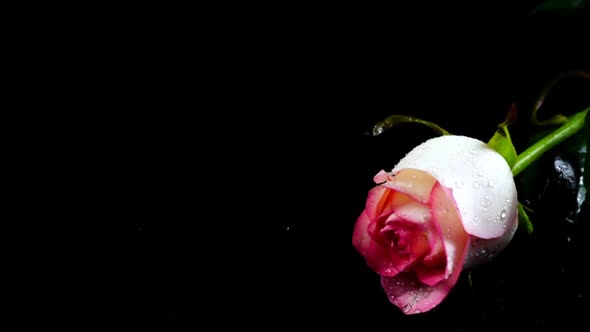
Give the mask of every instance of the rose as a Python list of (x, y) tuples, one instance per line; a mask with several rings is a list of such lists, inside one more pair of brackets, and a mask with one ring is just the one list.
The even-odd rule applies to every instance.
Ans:
[(353, 244), (371, 268), (381, 276), (381, 283), (390, 301), (409, 315), (427, 311), (438, 305), (448, 294), (455, 284), (462, 270), (495, 257), (511, 240), (517, 227), (517, 197), (516, 188), (510, 168), (501, 155), (479, 140), (462, 136), (442, 136), (426, 141), (412, 150), (389, 172), (380, 171), (373, 180), (378, 184), (369, 192), (365, 208), (356, 222), (353, 235)]

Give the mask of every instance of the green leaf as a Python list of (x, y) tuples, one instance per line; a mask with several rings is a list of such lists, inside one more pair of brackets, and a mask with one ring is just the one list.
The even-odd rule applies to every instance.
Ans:
[(512, 168), (516, 162), (517, 158), (517, 154), (514, 146), (511, 140), (510, 134), (508, 130), (508, 125), (516, 121), (516, 106), (513, 104), (511, 108), (505, 121), (499, 125), (497, 131), (487, 144), (491, 148), (497, 151), (501, 155), (502, 155), (507, 162), (510, 168)]
[(533, 225), (530, 220), (525, 210), (526, 209), (527, 209), (532, 212), (530, 209), (526, 208), (520, 203), (518, 203), (518, 212), (519, 228), (520, 228), (526, 231), (529, 235), (532, 234), (533, 230)]
[(538, 5), (531, 13), (531, 15), (539, 13), (550, 13), (567, 14), (574, 13), (590, 6), (590, 0), (545, 0)]
[(418, 123), (427, 126), (435, 131), (441, 135), (449, 135), (451, 134), (439, 126), (431, 122), (410, 116), (404, 115), (391, 115), (382, 121), (378, 123), (374, 126), (372, 134), (375, 136), (379, 135), (392, 128), (398, 126), (402, 124), (411, 123)]

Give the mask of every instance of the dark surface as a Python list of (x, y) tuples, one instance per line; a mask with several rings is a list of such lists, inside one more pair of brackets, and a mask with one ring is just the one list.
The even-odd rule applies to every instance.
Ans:
[[(473, 287), (463, 277), (441, 306), (423, 315), (405, 316), (387, 300), (377, 278), (352, 246), (352, 231), (376, 172), (393, 167), (408, 150), (433, 135), (428, 129), (410, 125), (376, 138), (365, 135), (374, 123), (391, 114), (409, 114), (435, 122), (451, 132), (487, 141), (514, 101), (526, 113), (543, 85), (561, 71), (588, 66), (588, 54), (583, 51), (582, 17), (526, 17), (531, 4), (517, 8), (502, 6), (459, 12), (456, 8), (394, 10), (392, 16), (348, 8), (314, 10), (277, 8), (280, 15), (268, 16), (254, 9), (236, 9), (208, 27), (219, 34), (202, 34), (212, 44), (185, 53), (185, 35), (146, 39), (146, 45), (160, 45), (171, 52), (165, 58), (170, 67), (156, 66), (156, 75), (137, 80), (143, 83), (131, 90), (137, 115), (121, 118), (112, 143), (117, 149), (103, 152), (118, 162), (107, 169), (120, 181), (107, 202), (128, 225), (115, 261), (105, 263), (105, 282), (96, 293), (113, 299), (109, 313), (138, 322), (197, 326), (210, 319), (220, 324), (261, 327), (375, 325), (390, 329), (409, 327), (429, 330), (478, 331), (521, 322), (533, 330), (556, 323), (560, 326), (584, 325), (588, 303), (588, 285), (583, 271), (588, 233), (588, 211), (574, 222), (566, 221), (567, 213), (553, 207), (571, 204), (571, 195), (549, 196), (540, 202), (533, 198), (535, 233), (532, 237), (519, 233), (498, 260), (472, 271)], [(548, 102), (547, 111), (575, 112), (589, 103), (586, 83), (574, 82)], [(527, 137), (513, 133), (519, 152), (525, 147)], [(544, 173), (550, 178), (553, 159), (549, 158)], [(560, 192), (562, 182), (556, 181), (549, 192)]]

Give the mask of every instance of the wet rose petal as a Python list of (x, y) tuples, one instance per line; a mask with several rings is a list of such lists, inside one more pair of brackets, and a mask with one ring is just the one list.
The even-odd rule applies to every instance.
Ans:
[(381, 282), (382, 286), (385, 291), (390, 302), (400, 308), (404, 313), (409, 315), (429, 311), (440, 303), (447, 295), (450, 289), (449, 284), (441, 283), (434, 287), (428, 286), (421, 283), (413, 272), (404, 272), (392, 277), (381, 277)]
[(385, 183), (384, 186), (406, 194), (418, 201), (425, 204), (429, 202), (430, 196), (430, 192), (437, 180), (427, 173), (419, 170), (411, 169), (404, 169), (393, 176), (392, 180)]
[(464, 260), (466, 255), (469, 241), (469, 236), (463, 227), (458, 210), (453, 199), (452, 192), (448, 189), (437, 183), (433, 188), (431, 195), (431, 203), (432, 215), (434, 220), (434, 224), (438, 226), (442, 235), (444, 247), (447, 259), (447, 265), (446, 272), (447, 278), (454, 278), (455, 282), (462, 269)]
[(368, 232), (368, 226), (371, 222), (367, 214), (363, 212), (356, 223), (353, 235), (353, 244), (359, 253), (366, 259), (367, 265), (373, 269), (376, 272), (382, 275), (391, 276), (397, 274), (397, 271), (394, 267), (394, 263), (391, 258), (391, 254), (389, 248), (384, 247), (372, 239)]
[(366, 202), (365, 210), (367, 213), (369, 219), (374, 220), (383, 213), (389, 211), (384, 211), (384, 208), (386, 208), (390, 205), (386, 204), (388, 197), (392, 192), (390, 189), (383, 186), (377, 186), (370, 190)]

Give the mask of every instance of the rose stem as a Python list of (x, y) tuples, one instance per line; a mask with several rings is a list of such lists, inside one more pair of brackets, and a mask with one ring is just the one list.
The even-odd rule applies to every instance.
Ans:
[(534, 144), (518, 155), (516, 162), (512, 169), (513, 176), (517, 175), (536, 160), (544, 153), (563, 141), (576, 133), (584, 127), (584, 121), (586, 115), (590, 109), (590, 106), (584, 110), (574, 115), (563, 125)]

